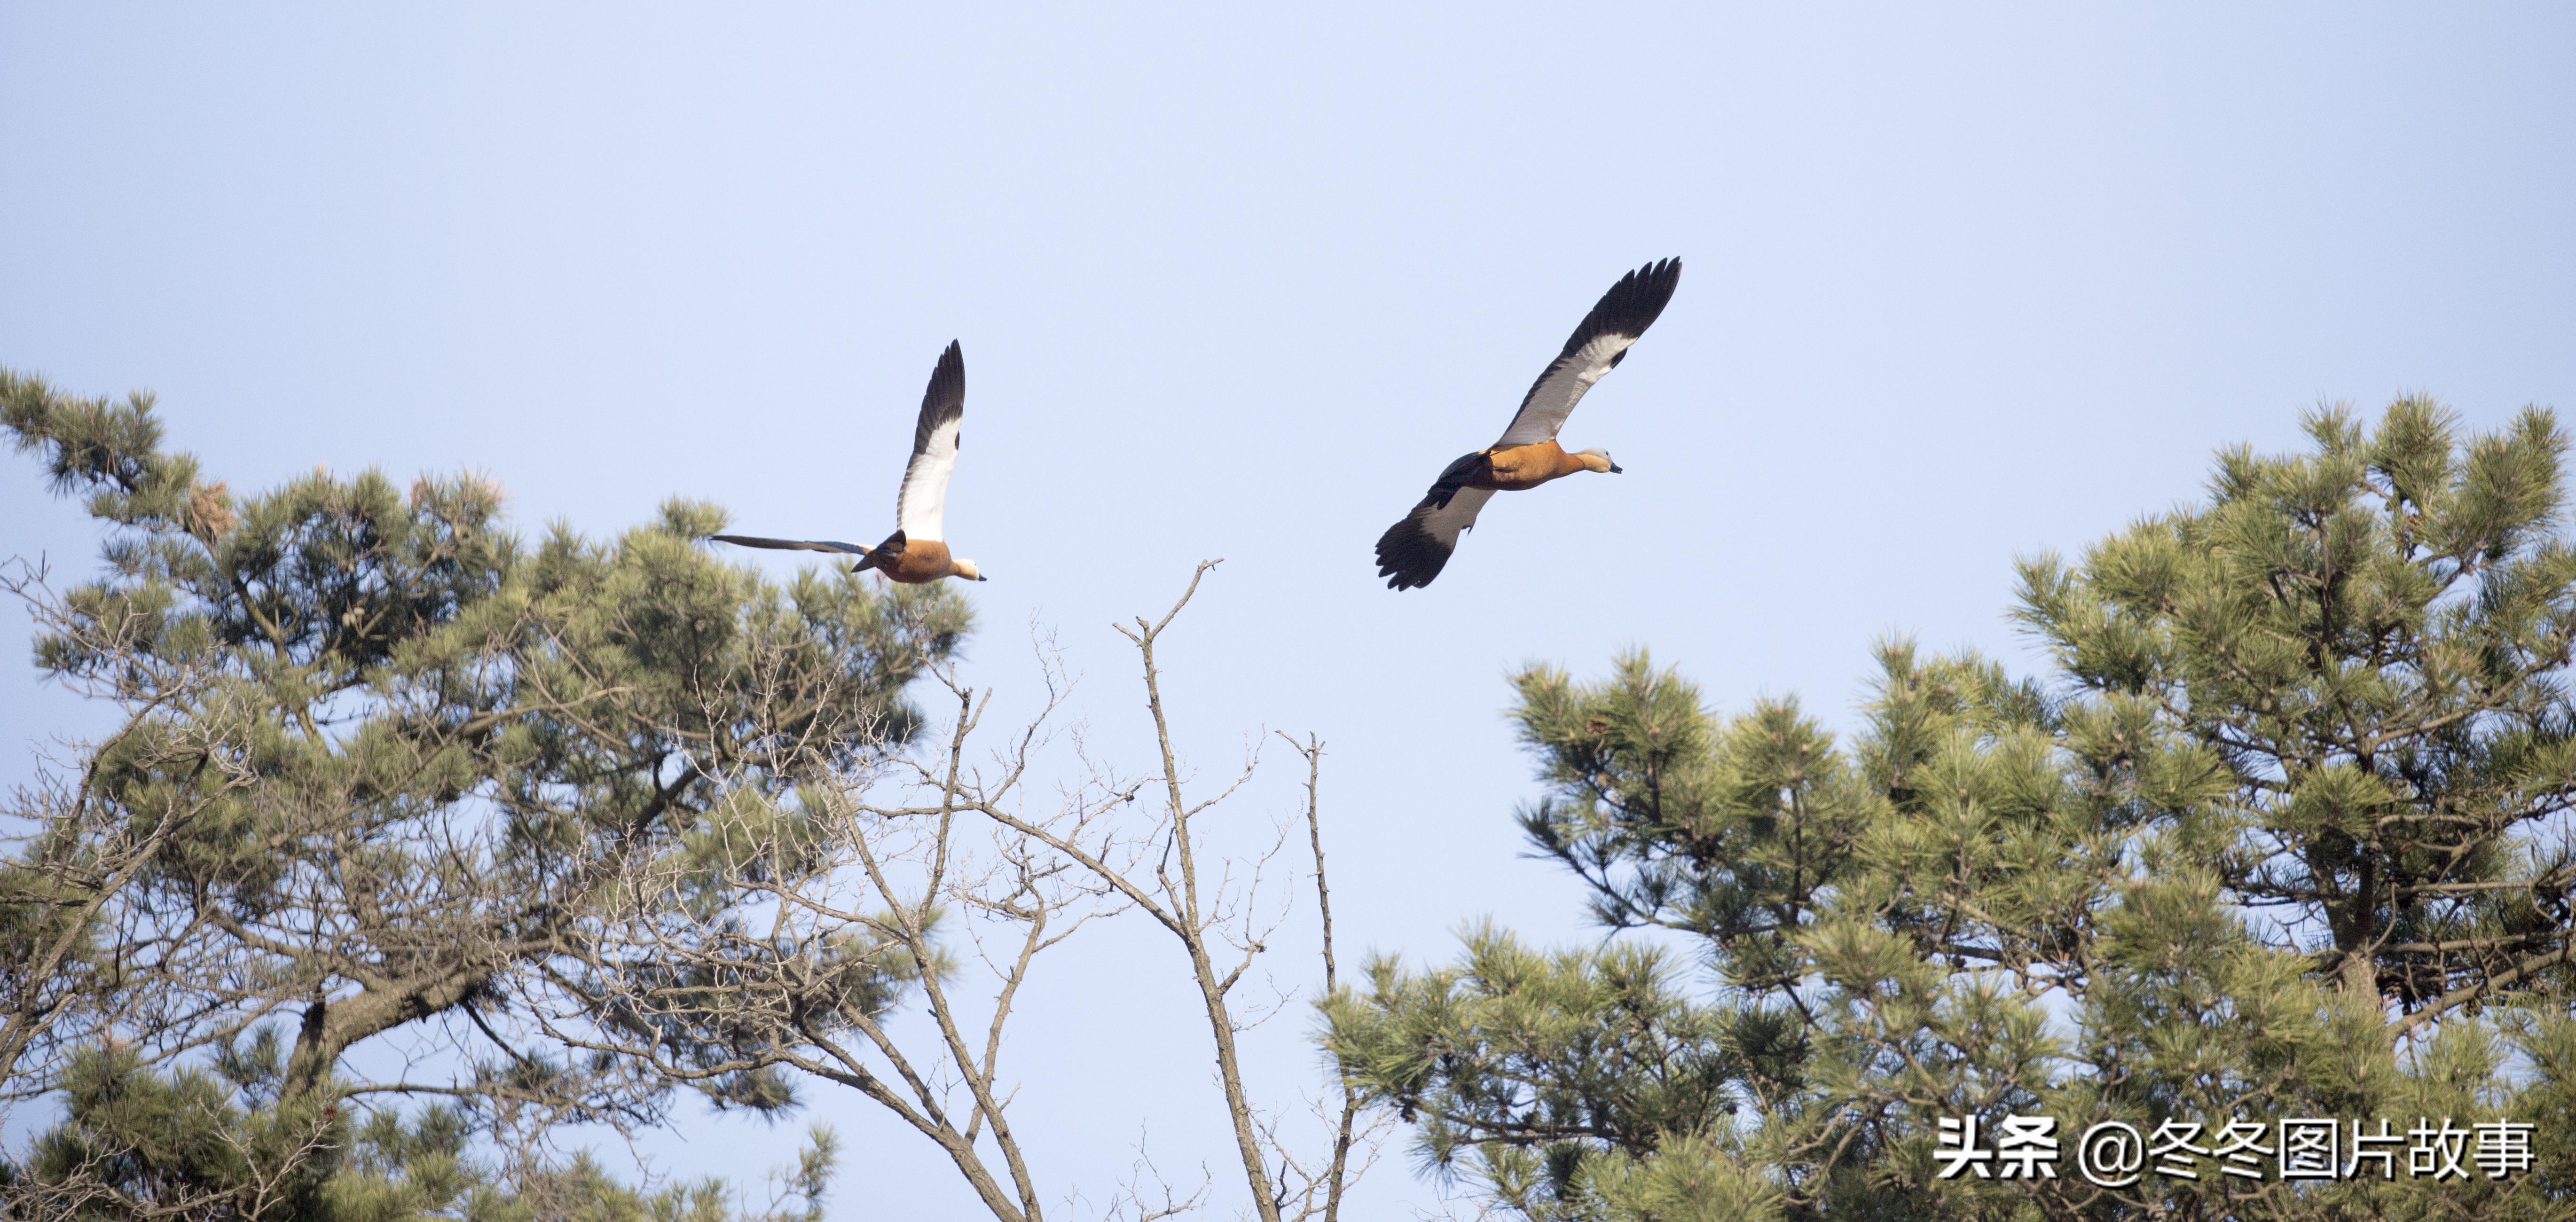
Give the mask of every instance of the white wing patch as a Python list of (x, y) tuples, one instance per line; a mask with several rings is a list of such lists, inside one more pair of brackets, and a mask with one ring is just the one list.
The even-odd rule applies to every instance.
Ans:
[(1472, 528), (1482, 508), (1495, 495), (1491, 489), (1463, 488), (1454, 493), (1447, 507), (1435, 509), (1424, 516), (1423, 526), (1427, 534), (1444, 548), (1454, 550), (1462, 534)]
[(1611, 370), (1613, 359), (1637, 342), (1637, 335), (1607, 333), (1597, 336), (1551, 365), (1532, 390), (1502, 437), (1493, 444), (1497, 447), (1528, 445), (1553, 439), (1584, 395)]
[(1506, 431), (1494, 448), (1535, 444), (1553, 439), (1574, 407), (1658, 318), (1677, 286), (1680, 267), (1678, 259), (1664, 259), (1622, 276), (1578, 325), (1554, 361), (1532, 387)]
[(942, 541), (945, 497), (958, 454), (962, 415), (935, 426), (928, 440), (911, 458), (899, 493), (897, 526), (910, 540)]

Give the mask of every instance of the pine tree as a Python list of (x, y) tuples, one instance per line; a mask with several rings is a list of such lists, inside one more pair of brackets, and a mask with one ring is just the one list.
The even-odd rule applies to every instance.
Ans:
[[(0, 878), (0, 1073), (11, 1099), (68, 1096), (73, 1114), (12, 1181), (58, 1187), (77, 1167), (111, 1167), (92, 1187), (178, 1182), (215, 1216), (335, 1216), (330, 1173), (358, 1109), (381, 1112), (423, 1095), (450, 1098), (485, 1141), (538, 1152), (553, 1125), (658, 1122), (668, 1085), (613, 1058), (551, 1052), (511, 999), (545, 983), (544, 963), (573, 945), (623, 863), (680, 849), (762, 793), (785, 819), (804, 769), (900, 750), (921, 724), (903, 689), (955, 651), (970, 623), (964, 603), (940, 589), (877, 591), (855, 578), (807, 572), (782, 589), (693, 545), (724, 524), (716, 508), (674, 500), (654, 524), (599, 543), (558, 524), (531, 546), (503, 526), (499, 488), (470, 474), (398, 485), (373, 470), (342, 479), (319, 469), (260, 496), (238, 496), (165, 447), (150, 399), (81, 399), (0, 370), (0, 423), (109, 529), (104, 574), (56, 596), (34, 573), (11, 582), (40, 620), (35, 660), (45, 676), (121, 710), (122, 723), (66, 770), (23, 792), (12, 814), (29, 835)], [(375, 1043), (450, 1067), (425, 1081), (351, 1078), (348, 1053)], [(700, 1085), (720, 1103), (774, 1108), (788, 1100), (777, 1078), (747, 1074)], [(244, 1133), (247, 1117), (299, 1140), (225, 1155), (190, 1145), (187, 1132)], [(116, 1098), (201, 1117), (148, 1143)], [(274, 1071), (210, 1078), (206, 1061), (273, 1046)], [(909, 969), (886, 964), (879, 987), (891, 1006)]]
[[(1543, 764), (1547, 794), (1520, 816), (1530, 843), (1581, 879), (1603, 924), (1688, 938), (1712, 970), (1693, 981), (1667, 956), (1620, 944), (1539, 957), (1486, 930), (1456, 967), (1415, 973), (1387, 960), (1326, 1004), (1329, 1047), (1377, 1100), (1412, 1119), (1431, 1158), (1470, 1170), (1497, 1200), (1531, 1218), (2576, 1217), (2576, 1022), (2570, 1019), (2576, 741), (2565, 685), (2576, 624), (2576, 558), (2560, 532), (2566, 442), (2548, 413), (2528, 410), (2498, 435), (2465, 437), (2437, 404), (2410, 397), (2367, 429), (2341, 409), (2312, 414), (2308, 454), (2222, 453), (2204, 503), (2143, 520), (2073, 561), (2027, 561), (2015, 616), (2057, 660), (2050, 681), (2014, 680), (1994, 662), (1885, 645), (1861, 731), (1844, 747), (1786, 700), (1721, 718), (1683, 681), (1637, 654), (1598, 684), (1538, 666), (1518, 679), (1517, 722)], [(2205, 1160), (2197, 1181), (2149, 1174), (2129, 1185), (1940, 1176), (1940, 1121), (1976, 1118), (1986, 1133), (2009, 1114), (2055, 1117), (2064, 1146), (2095, 1123), (2221, 1125), (2314, 1118), (2531, 1122), (2535, 1165), (2504, 1179), (2321, 1182), (2229, 1177)]]

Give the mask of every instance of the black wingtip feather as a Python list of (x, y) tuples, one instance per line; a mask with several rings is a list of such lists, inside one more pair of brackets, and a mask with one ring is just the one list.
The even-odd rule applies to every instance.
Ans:
[(1597, 303), (1569, 338), (1559, 359), (1580, 349), (1597, 336), (1614, 333), (1640, 337), (1667, 306), (1677, 287), (1682, 264), (1678, 258), (1666, 258), (1625, 274)]
[(1443, 544), (1423, 522), (1431, 504), (1427, 501), (1383, 533), (1375, 546), (1379, 577), (1385, 578), (1388, 589), (1397, 590), (1425, 587), (1439, 574), (1455, 549)]
[(939, 427), (962, 416), (965, 382), (961, 344), (953, 340), (942, 353), (928, 383), (917, 423), (914, 452), (919, 453), (928, 446), (932, 435)]

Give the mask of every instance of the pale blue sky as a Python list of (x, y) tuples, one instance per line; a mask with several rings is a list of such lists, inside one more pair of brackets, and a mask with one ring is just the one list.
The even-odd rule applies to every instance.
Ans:
[[(529, 531), (556, 517), (599, 535), (640, 522), (674, 492), (725, 503), (744, 530), (873, 540), (887, 528), (913, 406), (939, 347), (962, 338), (970, 370), (968, 440), (949, 505), (950, 540), (986, 568), (972, 676), (1024, 692), (1031, 622), (1052, 627), (1088, 677), (1080, 704), (1133, 761), (1135, 689), (1107, 620), (1164, 605), (1199, 557), (1229, 558), (1168, 650), (1186, 741), (1215, 773), (1263, 726), (1321, 733), (1345, 943), (1442, 956), (1459, 921), (1485, 912), (1546, 938), (1583, 937), (1572, 887), (1519, 852), (1507, 814), (1534, 790), (1500, 713), (1508, 670), (1534, 657), (1597, 673), (1622, 646), (1648, 644), (1729, 708), (1782, 692), (1847, 728), (1874, 636), (1896, 629), (2033, 663), (2003, 622), (2013, 556), (2083, 543), (2196, 491), (2215, 445), (2291, 446), (2302, 405), (2429, 389), (2484, 426), (2531, 402), (2576, 408), (2576, 12), (2561, 6), (1782, 6), (1141, 8), (486, 6), (238, 8), (0, 4), (0, 361), (84, 392), (158, 391), (171, 438), (242, 489), (311, 467), (490, 471)], [(1166, 1166), (1219, 1157), (1204, 1069), (1160, 948), (1114, 941), (1040, 1002), (1023, 1121), (1056, 1179), (1104, 1187), (1147, 1117)], [(1436, 586), (1398, 596), (1373, 580), (1369, 545), (1452, 456), (1490, 441), (1566, 332), (1621, 271), (1669, 254), (1688, 264), (1672, 308), (1567, 425), (1568, 444), (1607, 446), (1629, 471), (1497, 500)], [(926, 1215), (963, 1204), (927, 1145), (817, 1091), (854, 1143), (837, 1217)], [(84, 572), (97, 536), (16, 457), (0, 482), (0, 550)], [(29, 743), (88, 718), (12, 650), (0, 681), (0, 782), (29, 775)], [(743, 1170), (781, 1142), (721, 1123), (678, 1152), (679, 1169)], [(1362, 1198), (1376, 1217), (1430, 1196), (1399, 1158)], [(1293, 1012), (1260, 1038), (1272, 1082), (1305, 1072)], [(1286, 768), (1244, 817), (1287, 809)]]

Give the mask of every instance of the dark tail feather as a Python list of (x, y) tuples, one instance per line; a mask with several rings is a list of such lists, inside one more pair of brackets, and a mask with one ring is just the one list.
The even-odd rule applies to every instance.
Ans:
[(907, 535), (899, 528), (865, 555), (850, 571), (853, 575), (875, 568), (881, 570), (889, 569), (894, 562), (899, 559), (907, 546)]

